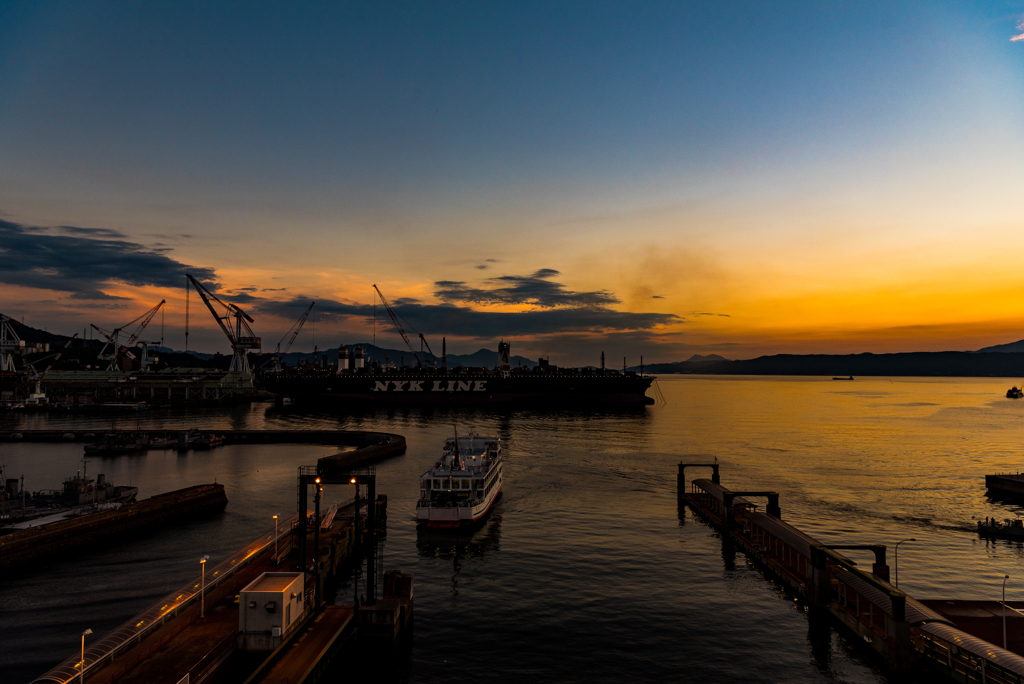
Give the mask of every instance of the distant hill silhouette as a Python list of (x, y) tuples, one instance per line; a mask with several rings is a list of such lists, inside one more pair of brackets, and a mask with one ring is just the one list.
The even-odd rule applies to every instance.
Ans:
[(645, 366), (644, 373), (657, 374), (690, 373), (744, 375), (788, 375), (837, 377), (858, 376), (1024, 377), (1024, 353), (1006, 352), (913, 352), (909, 353), (877, 354), (868, 353), (845, 355), (795, 355), (787, 354), (768, 356), (747, 360), (712, 362), (683, 362), (668, 364), (653, 364)]
[(1024, 340), (1009, 343), (987, 347), (979, 350), (975, 353), (986, 353), (990, 352), (1005, 353), (1024, 353)]

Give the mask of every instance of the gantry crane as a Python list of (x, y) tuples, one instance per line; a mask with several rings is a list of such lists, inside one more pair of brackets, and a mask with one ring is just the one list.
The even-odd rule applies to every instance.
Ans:
[[(261, 338), (255, 335), (248, 324), (255, 321), (239, 307), (221, 300), (189, 274), (185, 275), (194, 287), (230, 342), (233, 352), (233, 357), (229, 371), (236, 372), (252, 373), (248, 361), (247, 354), (249, 350), (260, 351), (261, 347)], [(224, 316), (219, 315), (210, 300), (212, 300), (225, 307), (226, 311)], [(236, 320), (233, 333), (229, 323), (232, 317)]]
[[(399, 318), (388, 301), (379, 289), (375, 283), (373, 286), (397, 330), (400, 335), (405, 342), (416, 361), (418, 367), (423, 366), (421, 358), (414, 349), (408, 336), (399, 321)], [(432, 358), (436, 358), (430, 349), (422, 333), (417, 333), (420, 339), (430, 353)]]
[[(301, 316), (289, 329), (277, 344), (273, 358), (262, 365), (261, 368), (273, 362), (275, 372), (282, 370), (282, 357), (287, 354), (309, 316), (315, 305), (315, 301), (313, 301)], [(281, 345), (287, 338), (288, 342), (282, 352)]]
[(46, 395), (42, 392), (41, 385), (42, 380), (71, 344), (78, 334), (77, 331), (54, 356), (47, 367), (41, 374), (30, 364), (34, 373), (35, 393), (30, 393), (25, 402), (28, 405), (36, 405), (48, 403)]
[[(101, 351), (98, 358), (102, 360), (110, 360), (108, 370), (118, 370), (118, 365), (123, 355), (127, 356), (133, 360), (137, 358), (129, 351), (156, 314), (164, 304), (166, 300), (162, 300), (158, 304), (123, 326), (116, 328), (112, 331), (106, 331), (94, 325), (92, 327), (97, 330), (107, 338), (108, 342)], [(120, 337), (124, 329), (138, 322), (141, 322), (130, 335), (126, 342), (121, 342)], [(107, 353), (107, 346), (113, 347), (111, 351)]]
[(14, 353), (24, 353), (25, 349), (25, 342), (19, 338), (10, 322), (12, 319), (5, 315), (0, 315), (0, 372), (16, 372), (14, 357)]

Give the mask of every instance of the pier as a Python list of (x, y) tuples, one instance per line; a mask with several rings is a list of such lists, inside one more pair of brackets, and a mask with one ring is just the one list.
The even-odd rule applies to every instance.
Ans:
[[(340, 466), (322, 463), (300, 469), (298, 511), (274, 531), (268, 532), (86, 648), (83, 658), (77, 653), (37, 679), (33, 684), (73, 684), (81, 679), (96, 684), (177, 684), (182, 681), (315, 682), (355, 633), (390, 647), (412, 626), (412, 577), (393, 571), (384, 575), (384, 597), (377, 600), (375, 577), (379, 529), (387, 519), (387, 496), (374, 494), (375, 472), (368, 468), (342, 476)], [(363, 557), (367, 558), (367, 597), (352, 606), (327, 606), (324, 601), (324, 585), (340, 571), (357, 565)], [(347, 503), (321, 511), (320, 504), (323, 483), (367, 484), (367, 497), (357, 495)], [(314, 485), (314, 510), (307, 510), (304, 491)]]
[[(884, 545), (846, 545), (824, 544), (782, 520), (778, 494), (764, 491), (733, 491), (720, 484), (717, 464), (679, 464), (678, 481), (680, 506), (686, 505), (722, 534), (723, 543), (736, 545), (767, 575), (780, 582), (791, 594), (807, 602), (813, 611), (827, 615), (845, 630), (862, 640), (897, 673), (932, 674), (953, 682), (999, 684), (1024, 683), (1024, 656), (997, 646), (989, 641), (995, 631), (994, 617), (1002, 611), (1002, 604), (951, 600), (923, 602), (890, 585)], [(875, 554), (871, 572), (863, 571), (843, 550), (868, 550)], [(713, 467), (715, 479), (696, 478), (686, 490), (685, 469), (695, 467)], [(750, 498), (768, 498), (768, 509), (762, 513)], [(1008, 605), (1014, 623), (1023, 616)], [(1008, 646), (1021, 643), (1015, 639)]]
[[(214, 434), (224, 437), (224, 445), (283, 444), (314, 444), (354, 448), (349, 450), (319, 459), (317, 469), (333, 473), (345, 472), (350, 469), (363, 466), (393, 456), (403, 454), (406, 449), (406, 440), (402, 435), (379, 432), (330, 430), (224, 430), (199, 428), (197, 432)], [(0, 442), (53, 443), (97, 442), (108, 431), (93, 429), (74, 430), (12, 430), (0, 431)], [(153, 429), (131, 430), (131, 433), (147, 441), (161, 441), (154, 449), (170, 449), (166, 441), (178, 434), (181, 430)]]

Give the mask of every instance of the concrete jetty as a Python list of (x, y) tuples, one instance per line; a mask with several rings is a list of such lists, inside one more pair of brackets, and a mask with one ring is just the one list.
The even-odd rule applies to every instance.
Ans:
[[(717, 464), (680, 464), (677, 479), (680, 506), (687, 505), (722, 534), (723, 543), (734, 544), (768, 575), (780, 582), (790, 593), (808, 602), (813, 610), (824, 613), (879, 654), (895, 672), (933, 676), (954, 682), (1024, 682), (1024, 657), (985, 640), (992, 637), (992, 606), (972, 606), (966, 601), (919, 601), (890, 584), (884, 545), (849, 545), (825, 544), (783, 521), (778, 493), (762, 491), (733, 491), (721, 485)], [(840, 551), (861, 550), (874, 552), (874, 562), (869, 573)], [(696, 467), (713, 467), (714, 479), (694, 479), (686, 488), (685, 469)], [(753, 498), (769, 499), (766, 512), (758, 511)], [(984, 629), (964, 618), (966, 612), (983, 622)]]
[(43, 558), (57, 556), (72, 549), (86, 547), (101, 541), (108, 543), (116, 537), (127, 538), (145, 529), (173, 521), (177, 523), (197, 517), (216, 513), (224, 509), (227, 503), (224, 485), (205, 484), (165, 493), (138, 502), (125, 504), (116, 509), (105, 510), (22, 530), (0, 537), (0, 572)]
[[(223, 436), (225, 445), (273, 444), (316, 444), (354, 448), (318, 460), (318, 468), (324, 472), (339, 473), (386, 458), (405, 453), (407, 440), (401, 435), (381, 432), (329, 430), (225, 430), (198, 428), (198, 432)], [(83, 442), (90, 443), (98, 441), (108, 431), (93, 429), (57, 430), (0, 430), (0, 442), (53, 443)], [(143, 441), (161, 444), (156, 449), (169, 449), (168, 440), (172, 440), (181, 430), (155, 429), (131, 431)]]

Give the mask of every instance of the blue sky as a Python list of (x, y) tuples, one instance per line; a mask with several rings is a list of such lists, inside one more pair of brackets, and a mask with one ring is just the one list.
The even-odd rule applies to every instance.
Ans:
[[(1004, 335), (1023, 322), (983, 265), (1020, 245), (1019, 187), (1024, 177), (1024, 41), (1011, 41), (1024, 17), (1024, 2), (448, 3), (3, 3), (0, 13), (0, 217), (23, 227), (98, 227), (186, 264), (215, 270), (224, 287), (288, 288), (288, 294), (365, 303), (371, 282), (385, 282), (393, 295), (438, 305), (436, 281), (458, 281), (489, 288), (484, 276), (522, 277), (549, 268), (574, 292), (612, 291), (617, 312), (672, 314), (679, 323), (632, 337), (624, 344), (652, 346), (672, 358), (693, 349), (744, 355), (817, 346), (838, 351), (973, 344)], [(128, 314), (98, 300), (94, 308), (61, 306), (59, 291), (21, 286), (9, 293), (12, 301), (37, 300), (52, 329), (71, 316), (91, 321)], [(109, 274), (94, 286), (148, 308), (164, 281), (138, 286)], [(963, 284), (974, 299), (1004, 302), (979, 317), (943, 304)], [(577, 340), (528, 338), (530, 352), (588, 347)], [(359, 334), (366, 321), (339, 316), (338, 334)], [(859, 298), (888, 292), (904, 303), (872, 306)], [(714, 324), (690, 316), (694, 310), (729, 313)], [(894, 333), (903, 318), (930, 333)], [(265, 321), (268, 332), (291, 324), (280, 316)], [(936, 282), (936, 266), (951, 274)]]

